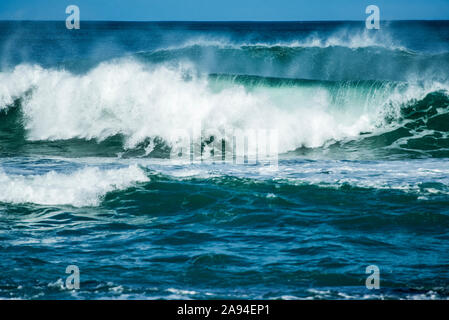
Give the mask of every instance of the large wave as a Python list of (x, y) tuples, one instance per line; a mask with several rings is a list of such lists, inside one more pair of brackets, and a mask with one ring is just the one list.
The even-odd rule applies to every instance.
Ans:
[[(13, 71), (0, 73), (0, 110), (7, 118), (14, 108), (20, 108), (20, 123), (27, 141), (55, 141), (75, 139), (102, 141), (118, 135), (124, 137), (124, 149), (133, 149), (144, 143), (151, 151), (157, 138), (170, 146), (175, 145), (179, 138), (174, 132), (185, 131), (201, 126), (203, 135), (207, 136), (219, 133), (229, 140), (235, 129), (276, 129), (279, 136), (279, 151), (283, 153), (301, 148), (318, 148), (340, 141), (356, 140), (368, 134), (377, 136), (408, 124), (409, 120), (422, 121), (425, 125), (408, 130), (422, 135), (429, 130), (447, 132), (446, 127), (426, 127), (427, 119), (433, 117), (446, 117), (447, 109), (447, 86), (437, 82), (414, 84), (386, 81), (317, 81), (229, 75), (204, 75), (188, 65), (175, 68), (162, 65), (148, 65), (126, 58), (102, 64), (82, 75), (74, 74), (64, 70), (48, 69), (33, 65), (19, 65)], [(410, 118), (415, 112), (426, 113), (418, 119)]]

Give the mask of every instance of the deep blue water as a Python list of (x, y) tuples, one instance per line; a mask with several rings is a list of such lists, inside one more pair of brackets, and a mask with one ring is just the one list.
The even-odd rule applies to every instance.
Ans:
[[(0, 22), (0, 269), (0, 298), (43, 299), (170, 299), (183, 298), (194, 299), (447, 299), (449, 295), (449, 55), (449, 21), (416, 21), (382, 22), (380, 30), (366, 30), (364, 22), (208, 23), (167, 22), (163, 23), (81, 22), (81, 30), (66, 30), (64, 22)], [(375, 264), (380, 270), (380, 289), (368, 290), (365, 285), (366, 267)], [(72, 264), (80, 269), (80, 289), (67, 290), (65, 269)]]

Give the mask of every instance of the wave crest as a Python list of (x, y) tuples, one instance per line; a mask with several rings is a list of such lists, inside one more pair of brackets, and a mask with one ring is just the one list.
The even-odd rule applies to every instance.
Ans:
[(103, 196), (107, 193), (116, 190), (122, 190), (130, 187), (137, 182), (145, 182), (149, 180), (141, 168), (134, 166), (130, 166), (125, 168), (102, 170), (98, 168), (93, 168), (87, 167), (71, 173), (59, 173), (51, 171), (43, 175), (10, 175), (0, 170), (0, 202), (13, 203), (32, 203), (44, 205), (71, 205), (76, 207), (91, 206), (98, 206)]
[(430, 93), (440, 90), (443, 95), (447, 94), (446, 87), (438, 82), (427, 85), (415, 85), (382, 81), (341, 81), (335, 82), (220, 75), (206, 76), (199, 74), (190, 65), (176, 69), (165, 66), (150, 66), (131, 60), (120, 60), (109, 63), (104, 63), (84, 75), (76, 75), (63, 70), (44, 69), (38, 66), (22, 65), (15, 68), (12, 72), (0, 74), (0, 82), (4, 83), (0, 90), (1, 108), (11, 107), (19, 97), (26, 138), (31, 141), (49, 141), (79, 139), (102, 141), (116, 135), (125, 136), (125, 149), (131, 149), (146, 141), (158, 138), (173, 147), (180, 138), (174, 135), (174, 131), (188, 131), (199, 126), (204, 130), (198, 134), (211, 135), (219, 132), (229, 139), (235, 129), (277, 129), (279, 137), (279, 151), (283, 153), (303, 147), (314, 148), (326, 145), (330, 142), (357, 139), (363, 132), (383, 132), (401, 119), (404, 106), (421, 101)]

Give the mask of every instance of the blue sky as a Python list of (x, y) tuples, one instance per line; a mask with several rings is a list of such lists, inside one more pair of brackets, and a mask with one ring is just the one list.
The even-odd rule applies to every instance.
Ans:
[(144, 21), (177, 20), (211, 21), (218, 20), (222, 21), (235, 20), (342, 20), (364, 20), (366, 16), (365, 9), (367, 5), (373, 4), (379, 6), (382, 20), (413, 19), (444, 19), (449, 20), (449, 0), (321, 0), (159, 0), (18, 0), (0, 0), (0, 20), (14, 20), (18, 19), (31, 20), (66, 20), (65, 9), (67, 5), (74, 4), (79, 6), (81, 13), (81, 20), (133, 20)]

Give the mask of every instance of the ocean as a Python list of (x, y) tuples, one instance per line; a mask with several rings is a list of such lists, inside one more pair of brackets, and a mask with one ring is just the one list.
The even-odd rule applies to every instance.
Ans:
[[(448, 299), (449, 288), (449, 21), (381, 21), (381, 30), (367, 30), (364, 22), (82, 22), (80, 30), (67, 30), (64, 22), (0, 21), (0, 298), (11, 299)], [(373, 265), (379, 280), (374, 288), (367, 285), (371, 278)], [(73, 275), (79, 276), (79, 286), (69, 281)]]

